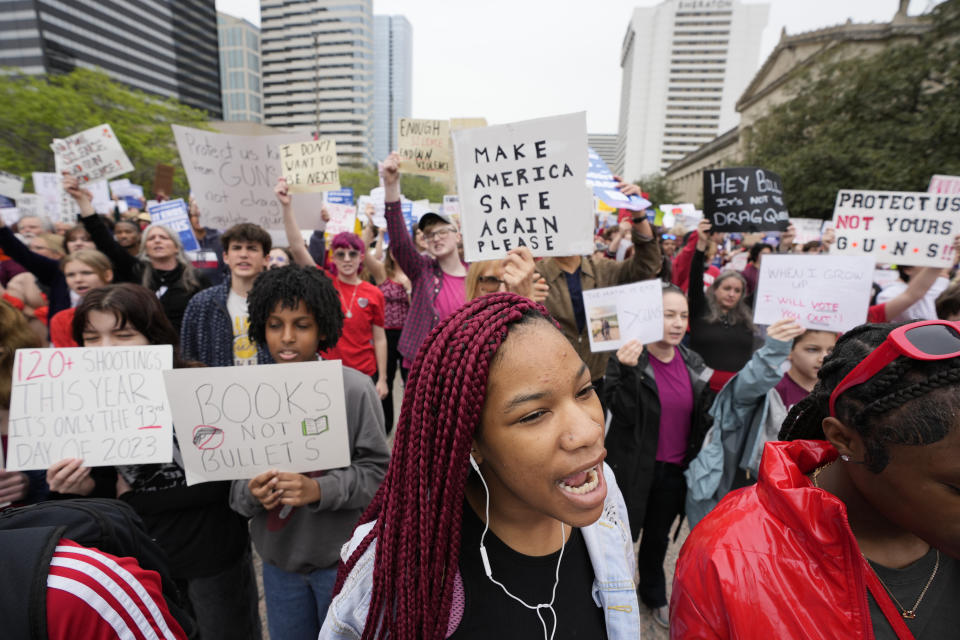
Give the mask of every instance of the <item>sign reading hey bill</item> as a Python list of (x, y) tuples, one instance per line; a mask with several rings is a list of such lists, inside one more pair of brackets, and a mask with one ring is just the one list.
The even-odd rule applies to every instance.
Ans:
[(290, 193), (316, 193), (340, 189), (339, 172), (335, 138), (321, 138), (317, 140), (280, 145), (279, 150), (283, 175), (288, 185)]
[(11, 394), (7, 467), (11, 470), (39, 470), (65, 458), (81, 458), (86, 466), (98, 466), (171, 462), (172, 458), (171, 414), (163, 393), (162, 372), (172, 368), (172, 347), (168, 345), (48, 349), (19, 349), (15, 356)]
[(833, 220), (837, 240), (830, 253), (852, 255), (869, 255), (878, 263), (893, 263), (900, 265), (951, 267), (954, 258), (953, 237), (957, 232), (960, 209), (960, 195), (938, 195), (925, 192), (908, 192), (841, 190), (837, 196)]
[(54, 139), (51, 147), (63, 170), (67, 171), (81, 183), (91, 182), (111, 178), (133, 171), (133, 166), (113, 132), (109, 124), (104, 124), (73, 135), (64, 139)]
[(188, 484), (219, 480), (248, 479), (271, 469), (294, 472), (307, 472), (350, 466), (350, 457), (342, 367), (340, 361), (317, 361), (313, 362), (207, 369), (178, 369), (164, 373), (167, 396), (176, 400), (171, 405)]
[(591, 352), (601, 352), (615, 350), (631, 339), (636, 339), (645, 344), (663, 339), (663, 309), (661, 280), (650, 280), (606, 288), (583, 290), (583, 297), (589, 332)]
[(473, 261), (503, 258), (510, 249), (527, 246), (535, 256), (585, 255), (592, 251), (593, 225), (591, 193), (586, 186), (587, 148), (585, 113), (572, 114), (491, 127), (459, 130), (453, 133), (456, 172), (461, 211), (461, 223), (466, 261)]
[[(303, 139), (304, 133), (290, 133), (266, 136), (249, 136), (221, 134), (175, 125), (171, 125), (188, 182), (202, 212), (204, 223), (223, 230), (239, 222), (250, 222), (268, 229), (283, 229), (282, 208), (273, 190), (282, 173), (279, 145), (297, 143)], [(298, 223), (302, 228), (315, 229), (320, 221), (322, 194), (302, 193), (294, 196), (293, 207)]]
[(842, 332), (848, 330), (866, 321), (874, 273), (874, 260), (868, 256), (851, 256), (772, 254), (764, 257), (761, 262), (757, 289), (754, 320), (757, 324), (768, 325), (782, 318), (792, 318), (808, 329)]
[(401, 160), (400, 169), (403, 173), (433, 176), (451, 172), (450, 123), (446, 120), (400, 118), (399, 123), (398, 150)]
[(703, 214), (711, 223), (714, 231), (754, 232), (759, 231), (783, 231), (789, 226), (789, 214), (785, 205), (781, 178), (776, 173), (754, 167), (707, 170), (703, 171)]
[(182, 198), (153, 204), (148, 207), (148, 212), (151, 217), (151, 222), (169, 227), (174, 232), (178, 234), (185, 251), (200, 251), (200, 246), (195, 236), (189, 218), (188, 207)]

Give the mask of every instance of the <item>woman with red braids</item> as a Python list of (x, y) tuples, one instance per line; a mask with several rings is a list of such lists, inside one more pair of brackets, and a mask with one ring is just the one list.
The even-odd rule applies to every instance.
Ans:
[(409, 640), (492, 638), (639, 638), (638, 602), (632, 580), (634, 561), (625, 507), (614, 477), (604, 463), (603, 414), (587, 367), (541, 306), (514, 294), (494, 293), (467, 303), (438, 324), (425, 340), (410, 371), (388, 474), (343, 552), (335, 595), (319, 637)]

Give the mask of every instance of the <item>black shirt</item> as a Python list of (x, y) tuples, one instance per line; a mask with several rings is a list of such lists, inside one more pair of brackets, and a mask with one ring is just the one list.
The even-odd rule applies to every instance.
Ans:
[[(464, 586), (465, 604), (463, 616), (450, 640), (485, 639), (505, 640), (518, 638), (537, 640), (545, 635), (536, 611), (526, 608), (508, 596), (486, 576), (479, 549), (483, 522), (465, 501), (464, 507), (459, 567)], [(602, 609), (594, 602), (592, 594), (594, 572), (580, 529), (574, 528), (563, 552), (553, 608), (558, 617), (555, 639), (602, 639), (607, 637)], [(513, 551), (488, 530), (485, 543), (493, 577), (507, 587), (510, 592), (532, 606), (550, 602), (560, 552), (538, 557), (529, 556)], [(553, 628), (553, 617), (549, 610), (541, 609), (539, 613), (546, 620), (548, 638)]]
[[(916, 611), (916, 618), (904, 620), (916, 640), (927, 640), (956, 638), (960, 633), (960, 609), (957, 605), (960, 600), (960, 563), (941, 552), (939, 569)], [(932, 548), (926, 555), (903, 569), (893, 569), (870, 563), (882, 582), (893, 594), (903, 607), (909, 609), (913, 607), (932, 573), (936, 562), (936, 551)], [(897, 640), (897, 636), (883, 614), (873, 597), (868, 590), (870, 616), (876, 640)]]

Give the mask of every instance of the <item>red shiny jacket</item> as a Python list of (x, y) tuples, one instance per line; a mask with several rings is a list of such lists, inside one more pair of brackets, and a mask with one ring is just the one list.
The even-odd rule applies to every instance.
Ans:
[[(867, 588), (888, 615), (899, 618), (861, 553), (847, 521), (845, 505), (834, 495), (814, 487), (806, 474), (838, 457), (833, 445), (820, 441), (767, 442), (761, 462), (757, 484), (729, 494), (692, 531), (678, 558), (671, 601), (671, 639), (725, 639), (874, 640), (868, 605)], [(899, 638), (911, 638), (905, 627)]]

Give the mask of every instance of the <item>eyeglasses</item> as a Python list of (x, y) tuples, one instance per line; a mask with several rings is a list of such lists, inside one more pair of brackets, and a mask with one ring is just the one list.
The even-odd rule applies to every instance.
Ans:
[(428, 240), (432, 240), (433, 238), (442, 239), (446, 237), (455, 231), (452, 227), (446, 227), (429, 232), (424, 232), (423, 235), (424, 239)]
[(495, 276), (479, 276), (477, 281), (480, 286), (489, 287), (498, 287), (502, 284), (505, 284), (505, 281)]
[(939, 320), (912, 323), (894, 329), (881, 344), (842, 379), (831, 394), (829, 400), (830, 416), (835, 417), (835, 403), (842, 394), (851, 388), (866, 382), (901, 355), (917, 360), (932, 361), (947, 359), (960, 356), (960, 322), (952, 322)]
[(333, 258), (340, 260), (352, 260), (357, 258), (360, 256), (360, 252), (355, 250), (337, 250), (333, 252)]
[(662, 234), (661, 237), (662, 240), (676, 240), (676, 235), (672, 234)]

